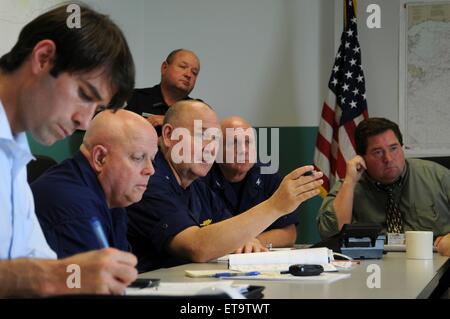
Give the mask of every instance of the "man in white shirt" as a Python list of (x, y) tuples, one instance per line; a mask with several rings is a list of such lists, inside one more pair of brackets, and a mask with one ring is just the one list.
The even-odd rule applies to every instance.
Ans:
[[(0, 174), (1, 178), (0, 191), (0, 297), (18, 297), (41, 296), (74, 293), (122, 293), (128, 284), (137, 277), (135, 256), (110, 248), (77, 255), (63, 260), (55, 260), (56, 255), (47, 244), (35, 214), (33, 198), (26, 180), (26, 165), (32, 158), (25, 133), (29, 131), (35, 140), (48, 145), (71, 134), (77, 129), (86, 129), (95, 111), (101, 108), (121, 108), (134, 87), (134, 63), (126, 41), (121, 31), (109, 18), (81, 5), (80, 15), (81, 28), (70, 29), (66, 23), (70, 14), (66, 10), (66, 6), (61, 6), (38, 17), (23, 28), (16, 44), (11, 51), (0, 58)], [(68, 285), (73, 265), (79, 265), (80, 285)]]

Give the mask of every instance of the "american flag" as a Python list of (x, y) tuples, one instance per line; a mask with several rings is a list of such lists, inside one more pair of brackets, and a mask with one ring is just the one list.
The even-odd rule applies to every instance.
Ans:
[(329, 92), (323, 106), (314, 156), (314, 164), (316, 168), (324, 173), (324, 182), (321, 196), (326, 195), (336, 180), (345, 177), (346, 169), (346, 162), (355, 156), (355, 149), (354, 132), (358, 123), (368, 117), (364, 75), (361, 63), (361, 50), (357, 35), (356, 0), (344, 0), (344, 28), (341, 38), (341, 43), (337, 53), (328, 86)]

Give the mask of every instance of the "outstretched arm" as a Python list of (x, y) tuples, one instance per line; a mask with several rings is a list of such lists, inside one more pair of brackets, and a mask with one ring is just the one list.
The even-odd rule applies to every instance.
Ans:
[(220, 222), (201, 228), (194, 226), (188, 228), (179, 233), (170, 241), (169, 248), (174, 254), (186, 257), (195, 262), (206, 262), (237, 250), (248, 242), (255, 238), (261, 233), (278, 218), (292, 212), (304, 201), (319, 194), (319, 188), (322, 183), (322, 172), (317, 172), (310, 176), (302, 176), (305, 172), (313, 169), (312, 165), (296, 169), (285, 177), (277, 190), (269, 199), (238, 215)]

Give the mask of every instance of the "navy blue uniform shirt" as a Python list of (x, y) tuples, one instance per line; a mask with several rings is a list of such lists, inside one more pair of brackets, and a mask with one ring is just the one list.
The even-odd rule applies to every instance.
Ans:
[[(253, 207), (271, 197), (273, 193), (277, 190), (282, 180), (281, 176), (277, 173), (273, 174), (261, 174), (261, 164), (257, 163), (248, 171), (246, 176), (240, 183), (239, 188), (225, 179), (219, 166), (216, 162), (213, 167), (205, 178), (206, 182), (216, 195), (222, 200), (233, 215), (237, 215)], [(278, 228), (282, 228), (291, 224), (298, 224), (299, 220), (298, 212), (294, 211), (293, 213), (281, 217), (272, 224), (267, 230)]]
[(126, 236), (127, 221), (126, 210), (122, 208), (109, 209), (103, 191), (95, 173), (81, 152), (77, 152), (73, 158), (64, 161), (48, 170), (31, 185), (35, 201), (36, 213), (48, 243), (60, 258), (83, 252), (101, 248), (99, 243), (90, 223), (91, 218), (96, 216), (101, 223), (110, 246), (126, 251), (130, 250)]
[[(164, 100), (162, 95), (161, 88), (160, 84), (159, 84), (149, 88), (144, 88), (134, 89), (133, 94), (129, 101), (127, 103), (126, 109), (144, 117), (145, 113), (155, 115), (165, 115), (169, 107)], [(155, 127), (159, 137), (161, 135), (161, 126)], [(190, 100), (192, 99), (188, 96), (183, 100)]]
[(147, 113), (155, 115), (165, 115), (168, 109), (168, 106), (164, 100), (161, 92), (161, 88), (159, 84), (149, 88), (134, 89), (133, 94), (129, 101), (128, 100), (126, 109), (133, 112), (143, 116), (143, 113)]
[(154, 160), (155, 173), (151, 178), (141, 201), (127, 208), (129, 221), (128, 228), (128, 237), (133, 252), (138, 258), (138, 270), (142, 272), (163, 267), (169, 267), (191, 262), (190, 260), (175, 256), (169, 253), (167, 247), (171, 239), (186, 228), (194, 226), (204, 227), (210, 224), (232, 217), (232, 215), (207, 187), (203, 180), (197, 179), (188, 187), (184, 189), (179, 185), (172, 171), (162, 153), (158, 152)]

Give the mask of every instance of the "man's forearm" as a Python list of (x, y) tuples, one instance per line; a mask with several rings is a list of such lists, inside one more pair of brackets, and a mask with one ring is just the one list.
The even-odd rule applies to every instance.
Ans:
[(273, 247), (291, 247), (295, 244), (297, 233), (295, 225), (291, 224), (282, 228), (273, 229), (266, 231), (262, 232), (257, 238), (261, 243), (267, 247), (269, 245)]
[(335, 198), (333, 205), (336, 215), (338, 226), (339, 231), (344, 224), (348, 224), (351, 223), (352, 219), (353, 204), (354, 194), (355, 185), (350, 182), (344, 181)]
[(279, 212), (275, 211), (267, 201), (262, 203), (241, 214), (217, 223), (212, 224), (202, 228), (188, 229), (177, 235), (172, 241), (169, 248), (176, 254), (184, 256), (195, 262), (206, 262), (210, 260), (224, 255), (233, 252), (247, 242), (255, 238), (261, 233), (277, 219), (282, 216)]
[[(52, 295), (57, 289), (61, 293), (65, 284), (65, 278), (61, 278), (60, 282), (57, 283), (55, 279), (59, 276), (55, 266), (58, 261), (52, 260), (30, 259), (16, 259), (12, 260), (0, 261), (0, 297), (4, 298), (13, 297), (32, 297)], [(56, 286), (61, 286), (61, 288), (57, 288)]]

